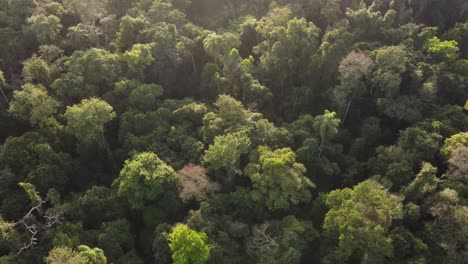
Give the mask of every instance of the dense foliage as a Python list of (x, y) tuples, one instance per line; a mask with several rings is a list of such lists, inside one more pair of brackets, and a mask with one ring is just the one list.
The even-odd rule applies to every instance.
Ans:
[(373, 263), (466, 263), (468, 256), (468, 6), (467, 0), (40, 0), (4, 0), (0, 2), (0, 222), (0, 263), (91, 263), (226, 264)]

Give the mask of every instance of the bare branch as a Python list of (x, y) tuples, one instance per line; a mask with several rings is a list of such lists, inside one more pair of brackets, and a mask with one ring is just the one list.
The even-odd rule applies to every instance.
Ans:
[[(56, 225), (62, 225), (61, 219), (62, 220), (63, 211), (59, 210), (49, 213), (43, 217), (40, 217), (41, 208), (47, 201), (41, 200), (37, 205), (33, 207), (18, 221), (14, 225), (15, 228), (24, 228), (29, 234), (30, 239), (28, 243), (25, 243), (23, 247), (21, 247), (17, 253), (17, 255), (37, 244), (39, 234), (44, 231)], [(39, 216), (35, 216), (36, 212)], [(43, 220), (42, 222), (39, 220)]]

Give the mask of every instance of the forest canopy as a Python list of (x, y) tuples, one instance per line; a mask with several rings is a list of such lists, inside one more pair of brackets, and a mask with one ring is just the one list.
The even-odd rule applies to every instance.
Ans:
[(468, 253), (468, 1), (464, 0), (41, 0), (0, 0), (0, 263), (185, 264), (204, 264), (399, 263), (404, 264), (467, 263)]

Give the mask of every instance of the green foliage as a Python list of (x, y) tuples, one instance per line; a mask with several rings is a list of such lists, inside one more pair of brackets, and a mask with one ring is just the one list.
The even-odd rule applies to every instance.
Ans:
[(468, 165), (466, 161), (468, 157), (468, 146), (460, 146), (453, 150), (451, 154), (449, 161), (448, 159), (449, 168), (446, 175), (447, 175), (448, 179), (455, 181), (460, 181), (466, 184), (468, 181)]
[(98, 243), (99, 247), (105, 251), (109, 261), (114, 261), (124, 256), (124, 254), (130, 250), (134, 247), (134, 239), (131, 234), (129, 222), (125, 219), (119, 219), (112, 222), (106, 222), (102, 224), (101, 228), (102, 232), (98, 236)]
[(83, 99), (79, 104), (67, 107), (65, 114), (67, 121), (67, 125), (66, 130), (80, 141), (84, 143), (89, 143), (98, 142), (104, 137), (104, 125), (108, 122), (114, 119), (116, 115), (111, 106), (106, 102), (97, 98)]
[(15, 91), (13, 95), (13, 99), (10, 104), (9, 112), (22, 119), (27, 120), (33, 125), (38, 125), (47, 121), (49, 117), (57, 113), (57, 108), (61, 105), (58, 101), (48, 95), (47, 91), (44, 86), (40, 85), (34, 85), (29, 83), (22, 86), (21, 90)]
[(255, 201), (262, 201), (270, 210), (285, 209), (289, 208), (303, 202), (308, 202), (311, 196), (309, 188), (316, 186), (304, 175), (306, 170), (303, 164), (296, 162), (296, 155), (290, 148), (279, 149), (272, 151), (268, 147), (260, 146), (257, 150), (256, 156), (245, 169), (245, 174), (251, 179), (253, 186), (252, 196)]
[(163, 90), (161, 86), (154, 84), (143, 84), (138, 86), (129, 93), (128, 99), (130, 107), (132, 107), (141, 111), (150, 111), (155, 110), (158, 102), (163, 93)]
[(60, 31), (63, 27), (60, 20), (57, 16), (53, 15), (47, 16), (43, 14), (37, 14), (39, 15), (34, 15), (27, 19), (27, 23), (30, 24), (30, 29), (34, 32), (39, 43), (44, 44), (54, 42), (57, 38)]
[(82, 21), (88, 23), (93, 24), (95, 20), (101, 18), (105, 15), (106, 11), (106, 7), (108, 0), (86, 0), (78, 2), (71, 0), (64, 0), (64, 6), (71, 11), (75, 12), (80, 16)]
[(468, 132), (462, 132), (445, 139), (443, 147), (441, 149), (441, 153), (445, 155), (447, 157), (449, 157), (454, 150), (459, 147), (464, 146), (468, 146)]
[(426, 196), (436, 190), (438, 184), (438, 180), (436, 176), (437, 168), (433, 166), (429, 163), (423, 163), (420, 171), (413, 180), (410, 184), (403, 189), (403, 193), (405, 194), (405, 198), (410, 201), (420, 201)]
[(351, 255), (357, 251), (362, 255), (363, 259), (369, 258), (373, 261), (378, 261), (384, 257), (392, 256), (393, 252), (392, 240), (387, 236), (393, 219), (398, 219), (402, 217), (402, 205), (400, 200), (397, 196), (387, 193), (380, 184), (371, 180), (367, 180), (357, 185), (352, 189), (347, 188), (330, 192), (327, 196), (326, 203), (330, 210), (325, 216), (324, 225), (324, 229), (329, 236), (339, 239), (338, 248), (334, 253), (333, 259), (341, 259), (341, 261), (348, 259)]
[(455, 60), (457, 56), (457, 53), (459, 50), (457, 41), (452, 40), (450, 41), (440, 41), (440, 39), (436, 37), (432, 37), (434, 38), (429, 39), (427, 43), (426, 44), (426, 49), (428, 53), (436, 58), (438, 58), (446, 60), (449, 62), (451, 62)]
[[(53, 71), (47, 61), (40, 57), (34, 55), (29, 59), (28, 59), (23, 63), (24, 65), (22, 72), (25, 80), (29, 83), (33, 83), (37, 82), (45, 85), (49, 84), (51, 76)], [(44, 50), (44, 52), (51, 53), (44, 56), (49, 57), (54, 58), (52, 57), (60, 56), (52, 53), (60, 53), (60, 51), (54, 51), (50, 49), (49, 51)], [(45, 47), (44, 45), (40, 47)]]
[(175, 173), (172, 167), (160, 160), (156, 154), (149, 152), (145, 152), (136, 155), (131, 159), (126, 161), (124, 166), (120, 173), (120, 177), (115, 180), (113, 184), (116, 188), (119, 195), (125, 197), (133, 208), (139, 209), (143, 207), (146, 202), (155, 201), (163, 192), (166, 187), (175, 181)]
[(44, 258), (45, 263), (50, 264), (59, 264), (63, 263), (68, 264), (86, 264), (88, 260), (86, 257), (80, 254), (76, 251), (70, 248), (61, 246), (60, 247), (56, 247), (52, 249), (49, 253), (47, 257)]
[(232, 133), (215, 137), (214, 143), (209, 146), (202, 158), (204, 164), (209, 170), (214, 171), (224, 170), (226, 181), (230, 182), (234, 175), (243, 175), (239, 164), (241, 155), (248, 153), (250, 146), (250, 140), (245, 133), (239, 132), (237, 133)]
[(65, 72), (50, 85), (59, 95), (69, 97), (76, 99), (81, 99), (96, 96), (101, 96), (113, 86), (117, 78), (120, 74), (121, 68), (120, 61), (121, 63), (120, 57), (105, 50), (93, 48), (85, 51), (76, 51), (64, 64)]
[(314, 119), (314, 123), (313, 126), (315, 130), (320, 136), (323, 140), (328, 137), (330, 139), (337, 135), (338, 131), (338, 127), (340, 123), (340, 119), (336, 118), (336, 113), (325, 110), (323, 115), (316, 116)]
[(338, 128), (341, 122), (340, 119), (336, 118), (336, 113), (334, 112), (330, 112), (329, 110), (325, 110), (323, 115), (316, 116), (314, 119), (313, 123), (313, 127), (317, 134), (319, 134), (321, 139), (320, 149), (319, 153), (319, 157), (320, 157), (322, 152), (324, 143), (327, 138), (329, 140), (336, 136), (338, 132)]
[(150, 44), (134, 44), (131, 50), (125, 52), (123, 56), (127, 63), (129, 68), (133, 71), (138, 73), (143, 72), (143, 71), (145, 67), (150, 65), (151, 63), (155, 61), (155, 59), (152, 55), (152, 45)]
[(219, 73), (215, 73), (214, 80), (217, 84), (218, 88), (218, 93), (223, 93), (228, 94), (246, 103), (263, 103), (266, 98), (270, 95), (268, 89), (262, 85), (253, 77), (254, 63), (254, 58), (251, 56), (245, 59), (241, 58), (237, 49), (232, 49), (222, 60), (223, 70)]
[(135, 18), (127, 15), (122, 17), (120, 21), (120, 25), (119, 30), (117, 33), (117, 44), (122, 50), (126, 50), (131, 47), (135, 43), (136, 43), (139, 32), (144, 29), (147, 22), (143, 16), (137, 17)]
[(98, 248), (91, 248), (85, 245), (81, 245), (77, 248), (79, 253), (79, 255), (86, 259), (86, 263), (93, 264), (106, 264), (107, 260), (104, 254), (104, 251)]
[(189, 228), (187, 225), (180, 224), (180, 225), (175, 226), (171, 232), (168, 236), (170, 242), (169, 246), (172, 252), (172, 258), (175, 264), (186, 264), (190, 263), (197, 264), (201, 264), (206, 263), (210, 256), (210, 248), (207, 242), (208, 238), (205, 232), (198, 232)]
[(331, 263), (466, 263), (468, 182), (467, 178), (468, 78), (468, 5), (465, 0), (391, 0), (254, 0), (4, 0), (0, 2), (0, 222), (0, 263), (211, 263), (228, 264), (251, 263), (268, 264)]
[(4, 241), (8, 241), (13, 236), (15, 231), (14, 228), (14, 224), (6, 221), (0, 215), (0, 243), (2, 243)]
[(222, 35), (217, 35), (216, 33), (212, 33), (206, 36), (206, 37), (203, 41), (203, 45), (206, 52), (216, 60), (220, 59), (223, 60), (222, 56), (226, 56), (230, 53), (233, 48), (237, 48), (240, 44), (239, 37), (229, 32)]
[(35, 186), (33, 184), (24, 182), (20, 182), (18, 185), (25, 191), (31, 201), (32, 205), (35, 206), (39, 205), (43, 200), (42, 199), (39, 194), (36, 190)]

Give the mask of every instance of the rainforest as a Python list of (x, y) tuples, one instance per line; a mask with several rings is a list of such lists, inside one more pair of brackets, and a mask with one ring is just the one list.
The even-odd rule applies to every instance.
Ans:
[(0, 264), (342, 264), (463, 264), (468, 262), (468, 0), (0, 0)]

